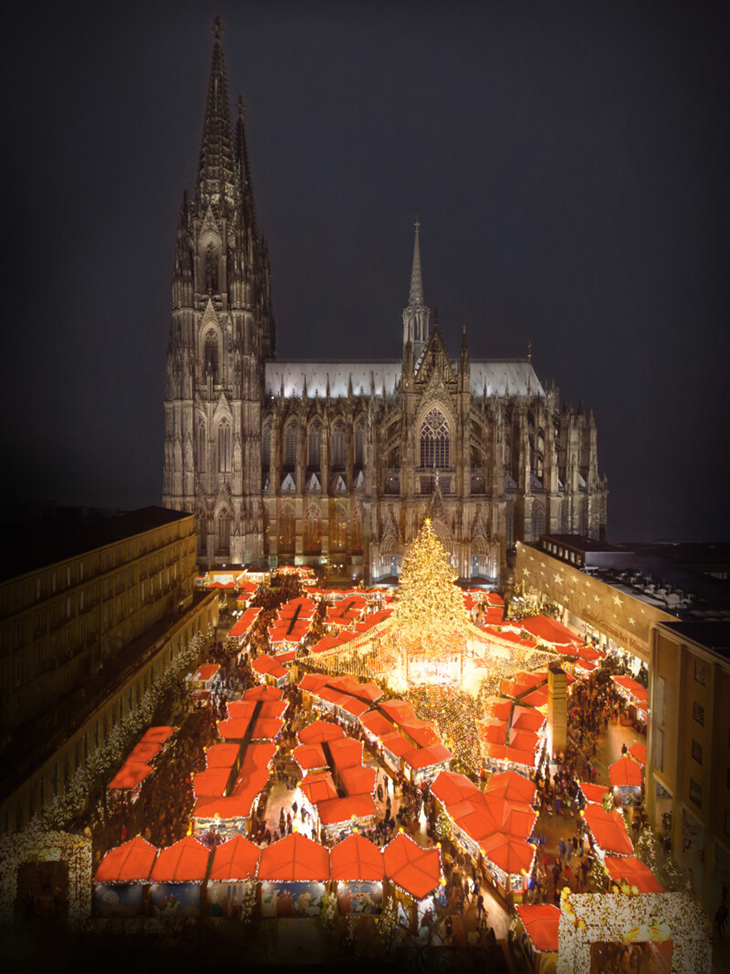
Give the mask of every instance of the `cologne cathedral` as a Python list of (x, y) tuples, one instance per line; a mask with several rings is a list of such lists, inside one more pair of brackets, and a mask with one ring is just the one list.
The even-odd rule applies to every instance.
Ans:
[(518, 540), (535, 541), (541, 533), (574, 533), (597, 539), (605, 534), (607, 488), (598, 472), (596, 428), (592, 414), (560, 403), (557, 388), (543, 388), (528, 357), (505, 360), (471, 359), (465, 332), (457, 359), (450, 356), (424, 302), (418, 221), (416, 225), (408, 302), (403, 312), (402, 357), (391, 361), (288, 361), (277, 356), (267, 246), (257, 226), (240, 96), (233, 130), (220, 26), (217, 20), (197, 177), (193, 196), (184, 195), (178, 224), (172, 285), (172, 312), (166, 365), (164, 503), (168, 508), (196, 513), (200, 565), (330, 565), (337, 571), (371, 581), (398, 574), (405, 549), (427, 516), (460, 577), (499, 583), (508, 552)]

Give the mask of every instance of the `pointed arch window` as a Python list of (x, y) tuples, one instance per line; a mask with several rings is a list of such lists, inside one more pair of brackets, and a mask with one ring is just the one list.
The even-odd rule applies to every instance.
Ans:
[(287, 507), (282, 510), (279, 521), (279, 553), (284, 554), (288, 554), (295, 551), (296, 523), (295, 513), (292, 508)]
[(345, 551), (347, 542), (347, 512), (344, 504), (336, 504), (334, 510), (334, 515), (330, 522), (330, 549), (334, 552), (340, 552)]
[(352, 548), (354, 552), (362, 552), (362, 523), (359, 511), (356, 510), (352, 519), (351, 525), (352, 537)]
[(291, 421), (285, 428), (283, 450), (283, 463), (285, 467), (292, 467), (296, 464), (297, 442), (297, 425), (295, 421)]
[(442, 412), (436, 408), (432, 408), (426, 416), (421, 426), (420, 439), (420, 467), (449, 468), (449, 450), (450, 446), (448, 422)]
[(218, 466), (219, 472), (229, 472), (231, 469), (231, 428), (228, 419), (223, 418), (218, 427)]
[(309, 428), (308, 439), (308, 466), (311, 468), (319, 468), (321, 464), (321, 442), (322, 426), (319, 421), (315, 421)]
[(344, 469), (346, 462), (346, 449), (345, 426), (343, 422), (337, 421), (332, 430), (331, 449), (332, 447), (332, 465), (333, 469)]
[(314, 505), (310, 505), (307, 510), (305, 522), (305, 552), (308, 554), (320, 554), (322, 543), (321, 516), (319, 508)]
[(229, 510), (222, 510), (218, 516), (217, 521), (217, 544), (219, 553), (228, 553), (230, 544), (230, 535), (231, 519)]
[(218, 384), (219, 380), (219, 350), (217, 338), (214, 332), (210, 331), (205, 338), (204, 352), (205, 374), (206, 378), (211, 377), (214, 384)]
[(266, 422), (264, 426), (262, 432), (261, 450), (262, 466), (266, 468), (270, 468), (271, 454), (271, 443), (272, 427), (270, 422)]
[(537, 541), (540, 535), (545, 532), (545, 508), (540, 504), (535, 504), (532, 513), (532, 540)]
[(355, 428), (354, 447), (354, 463), (358, 466), (363, 466), (365, 461), (365, 433), (364, 424), (362, 420), (359, 420)]
[(218, 257), (215, 246), (211, 242), (206, 249), (205, 260), (206, 288), (209, 295), (218, 291)]
[(206, 445), (206, 432), (205, 421), (200, 417), (197, 422), (196, 435), (197, 463), (197, 467), (200, 472), (205, 471)]

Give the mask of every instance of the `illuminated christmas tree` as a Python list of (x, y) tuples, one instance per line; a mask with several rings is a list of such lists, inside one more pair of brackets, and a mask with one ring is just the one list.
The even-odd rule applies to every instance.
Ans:
[(395, 634), (404, 655), (403, 662), (408, 683), (454, 682), (459, 680), (467, 635), (467, 618), (461, 590), (454, 584), (457, 574), (449, 563), (448, 557), (427, 518), (419, 533), (409, 547), (403, 561), (393, 618)]

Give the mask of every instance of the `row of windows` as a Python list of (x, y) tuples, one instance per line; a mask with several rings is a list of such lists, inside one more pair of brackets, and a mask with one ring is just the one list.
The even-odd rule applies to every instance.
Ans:
[[(331, 465), (335, 468), (344, 468), (347, 460), (347, 436), (344, 422), (338, 421), (333, 425), (330, 439)], [(307, 429), (307, 463), (309, 467), (318, 468), (322, 462), (322, 443), (323, 425), (316, 419)], [(282, 445), (282, 462), (285, 467), (295, 466), (297, 459), (297, 450), (299, 439), (299, 426), (296, 420), (292, 420), (285, 426)], [(356, 466), (362, 466), (365, 461), (365, 430), (362, 421), (355, 425), (353, 461)], [(271, 465), (272, 432), (272, 424), (267, 422), (262, 429), (262, 463), (265, 468)]]

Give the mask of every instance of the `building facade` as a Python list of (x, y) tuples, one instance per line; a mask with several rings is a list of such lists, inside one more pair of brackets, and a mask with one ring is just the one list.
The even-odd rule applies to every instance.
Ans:
[(409, 297), (402, 316), (402, 356), (395, 361), (298, 362), (277, 360), (267, 250), (256, 224), (240, 98), (235, 136), (232, 130), (220, 31), (217, 23), (195, 194), (183, 198), (176, 248), (166, 379), (166, 427), (163, 505), (196, 513), (199, 557), (201, 564), (330, 564), (370, 580), (397, 574), (405, 548), (428, 513), (460, 576), (499, 581), (506, 554), (519, 539), (533, 540), (546, 530), (602, 537), (606, 524), (606, 482), (598, 471), (596, 425), (591, 413), (561, 404), (557, 388), (543, 389), (530, 360), (471, 360), (464, 332), (459, 357), (451, 358), (424, 301), (418, 222), (416, 228)]
[(134, 709), (149, 684), (155, 681), (193, 633), (217, 620), (217, 598), (213, 595), (192, 604), (197, 550), (194, 516), (154, 507), (53, 533), (41, 527), (37, 550), (27, 540), (24, 552), (28, 570), (0, 582), (0, 719), (3, 773), (0, 791), (0, 830), (19, 829), (65, 788), (67, 782), (123, 716)]

